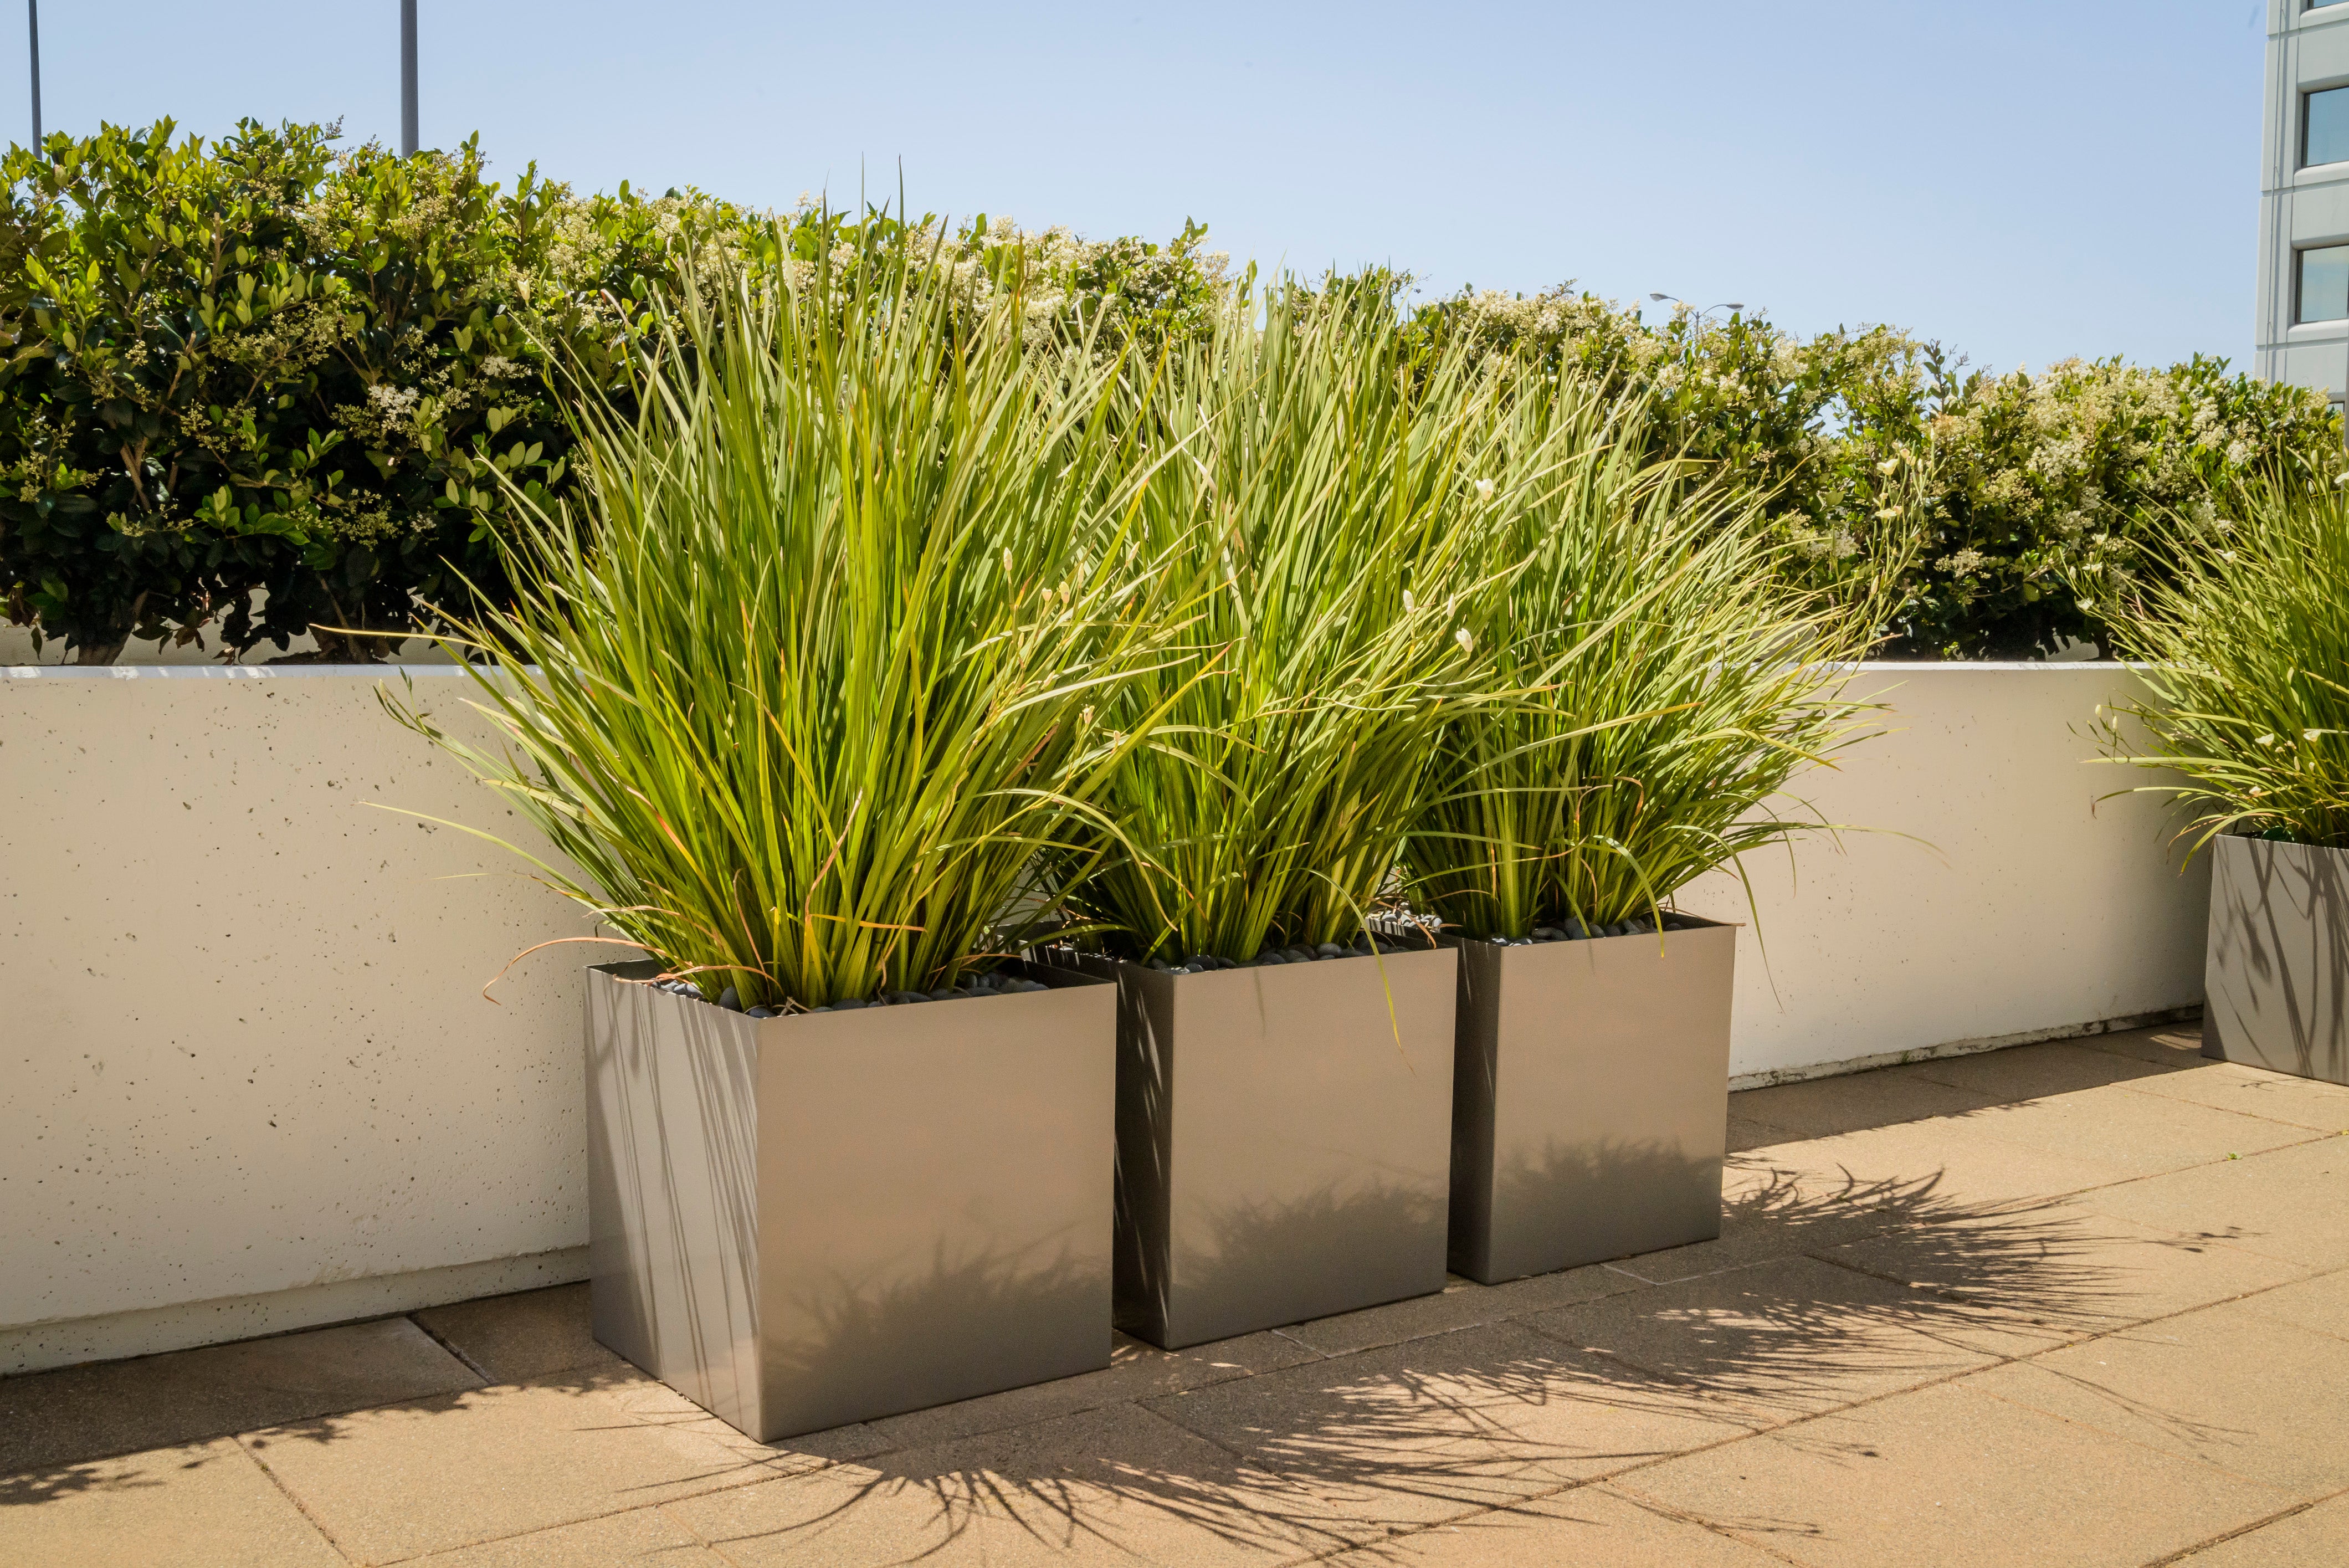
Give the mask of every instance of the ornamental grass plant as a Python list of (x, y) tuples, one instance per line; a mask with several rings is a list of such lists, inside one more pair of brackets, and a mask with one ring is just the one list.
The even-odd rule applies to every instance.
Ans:
[[(1794, 778), (1867, 734), (1868, 707), (1841, 697), (1834, 667), (1868, 651), (1882, 596), (1804, 591), (1782, 567), (1789, 544), (1766, 516), (1765, 497), (1708, 466), (1644, 456), (1643, 410), (1572, 379), (1529, 379), (1513, 402), (1495, 456), (1497, 479), (1476, 536), (1491, 565), (1463, 618), (1480, 649), (1475, 676), (1495, 700), (1448, 708), (1409, 844), (1410, 898), (1471, 938), (1526, 939), (1538, 930), (1587, 936), (1633, 919), (1656, 920), (1678, 888), (1754, 850), (1825, 824), (1785, 793)], [(1898, 576), (1898, 546), (1881, 553)]]
[(2349, 848), (2349, 493), (2278, 480), (2253, 488), (2234, 518), (2190, 514), (2173, 520), (2165, 547), (2174, 576), (2146, 586), (2115, 623), (2123, 655), (2142, 661), (2147, 700), (2123, 709), (2107, 729), (2106, 750), (2116, 761), (2177, 771), (2184, 781), (2140, 786), (2183, 802), (2196, 850), (2226, 833)]
[(787, 1011), (951, 987), (1000, 956), (1006, 915), (1051, 919), (1051, 899), (1020, 893), (1040, 851), (1082, 855), (1075, 833), (1125, 752), (1150, 732), (1146, 711), (1117, 734), (1095, 721), (1178, 621), (1154, 586), (1167, 579), (1130, 536), (1149, 479), (1103, 415), (1118, 370), (1073, 334), (1031, 336), (1015, 292), (1001, 309), (972, 315), (947, 258), (899, 253), (836, 276), (826, 266), (739, 275), (719, 300), (695, 293), (664, 310), (636, 369), (636, 415), (589, 396), (577, 418), (578, 499), (552, 508), (520, 492), (508, 559), (514, 602), (467, 626), (477, 701), (502, 735), (502, 750), (470, 746), (409, 706), (394, 711), (501, 790), (568, 861), (539, 861), (543, 878), (711, 998)]
[(1493, 434), (1495, 387), (1460, 344), (1421, 357), (1407, 346), (1387, 292), (1373, 279), (1235, 295), (1206, 334), (1130, 370), (1123, 420), (1136, 442), (1172, 454), (1153, 483), (1145, 549), (1189, 561), (1187, 596), (1198, 607), (1185, 639), (1196, 663), (1163, 662), (1126, 688), (1122, 712), (1157, 717), (1157, 731), (1122, 757), (1101, 798), (1116, 835), (1091, 847), (1098, 869), (1067, 878), (1084, 909), (1117, 932), (1108, 945), (1133, 961), (1203, 955), (1245, 963), (1268, 949), (1357, 941), (1396, 867), (1446, 704), (1475, 699), (1466, 679), (1473, 642), (1454, 613), (1481, 557), (1463, 526)]

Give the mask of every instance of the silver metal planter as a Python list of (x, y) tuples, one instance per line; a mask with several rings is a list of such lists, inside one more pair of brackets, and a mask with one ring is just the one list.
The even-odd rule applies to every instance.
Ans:
[(1444, 1282), (1444, 1211), (1451, 1100), (1454, 955), (1433, 950), (1180, 975), (1088, 958), (1073, 961), (1118, 981), (1116, 1324), (1132, 1334), (1171, 1349), (1442, 1290)]
[(595, 1338), (754, 1438), (766, 1441), (1102, 1367), (1110, 1359), (1114, 988), (1063, 971), (1026, 970), (1052, 991), (758, 1020), (634, 982), (659, 968), (635, 962), (590, 970), (587, 1002), (592, 1302)]
[(1506, 947), (1461, 940), (1454, 1084), (1449, 1253), (1452, 1270), (1487, 1283), (1712, 1239), (1720, 1234), (1735, 929), (1677, 916), (1688, 928), (1655, 933)]
[(2349, 1084), (2349, 850), (2223, 836), (2215, 841), (2206, 963), (2204, 1055), (2336, 1084)]

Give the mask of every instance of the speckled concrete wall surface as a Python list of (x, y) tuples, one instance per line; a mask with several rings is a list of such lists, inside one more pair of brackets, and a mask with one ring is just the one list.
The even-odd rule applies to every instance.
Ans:
[[(488, 791), (378, 710), (378, 674), (149, 670), (0, 674), (0, 1373), (357, 1315), (584, 1273), (585, 1226), (579, 967), (615, 950), (562, 947), (525, 961), (484, 1001), (482, 984), (526, 944), (589, 930), (580, 910), (514, 873), (520, 864), (471, 836), (375, 808), (375, 802), (506, 834), (519, 826)], [(486, 731), (460, 704), (468, 682), (451, 671), (417, 673), (414, 691), (434, 711)]]
[[(587, 932), (585, 919), (478, 838), (375, 808), (375, 802), (505, 834), (518, 826), (492, 794), (378, 711), (376, 672), (210, 670), (0, 672), (0, 1373), (241, 1336), (585, 1275), (579, 967), (600, 950), (563, 947), (528, 960), (484, 1002), (481, 983), (529, 943)], [(2140, 779), (2087, 763), (2095, 708), (2135, 692), (2127, 671), (2077, 666), (1863, 667), (1850, 691), (1885, 693), (1893, 731), (1806, 787), (1827, 820), (1872, 829), (1752, 862), (1769, 959), (1742, 932), (1734, 1073), (1758, 1076), (2095, 1024), (2199, 1002), (2207, 873), (2178, 875), (2156, 801), (2096, 798)], [(461, 674), (412, 670), (416, 691), (438, 714), (463, 723)], [(1685, 901), (1719, 918), (1747, 919), (1743, 892), (1716, 877)]]
[(1703, 878), (1681, 901), (1709, 917), (1754, 922), (1740, 936), (1732, 1071), (1744, 1086), (1926, 1054), (1945, 1054), (2173, 1013), (2201, 1002), (2209, 866), (2174, 843), (2177, 820), (2165, 796), (2123, 793), (2169, 776), (2095, 761), (2098, 711), (2143, 700), (2140, 678), (2116, 664), (1862, 665), (1843, 690), (1848, 699), (1883, 701), (1886, 733), (1845, 753), (1837, 771), (1813, 773), (1796, 786), (1826, 822), (1860, 829), (1748, 857), (1754, 918), (1744, 888), (1724, 873)]

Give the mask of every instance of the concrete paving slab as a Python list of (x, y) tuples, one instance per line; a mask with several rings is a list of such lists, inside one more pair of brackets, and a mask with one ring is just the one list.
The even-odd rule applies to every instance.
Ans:
[(2156, 1076), (2167, 1071), (2186, 1070), (2188, 1063), (2200, 1061), (2199, 1054), (2150, 1061), (2110, 1048), (2109, 1039), (2105, 1049), (2089, 1041), (2050, 1042), (1914, 1064), (1908, 1070), (1946, 1085), (1986, 1094), (2009, 1102), (2039, 1098)]
[(1952, 1303), (1807, 1257), (1775, 1262), (1532, 1317), (1527, 1324), (1573, 1348), (1709, 1390), (1753, 1425), (1770, 1425), (1955, 1376), (2008, 1355), (2045, 1348), (2045, 1339), (2024, 1336)]
[(1368, 1531), (1441, 1521), (1477, 1510), (1514, 1504), (1573, 1480), (1596, 1479), (1675, 1452), (1735, 1438), (1750, 1428), (1702, 1391), (1576, 1351), (1514, 1323), (1423, 1339), (1149, 1402), (1149, 1408), (1344, 1510), (1350, 1519)]
[(1506, 1309), (1505, 1317), (1515, 1317), (1644, 1287), (1646, 1282), (1610, 1263), (1569, 1270), (1508, 1282), (1487, 1288)]
[(338, 1546), (361, 1562), (384, 1562), (452, 1549), (769, 1478), (794, 1466), (818, 1465), (761, 1447), (647, 1379), (600, 1389), (533, 1384), (508, 1386), (262, 1430), (241, 1439)]
[[(1962, 1131), (2060, 1155), (2093, 1148), (2097, 1163), (2119, 1167), (2133, 1176), (2152, 1175), (2280, 1147), (2322, 1136), (2309, 1129), (2122, 1086), (2107, 1086), (1984, 1109), (1964, 1117)], [(2168, 1082), (2193, 1075), (2181, 1073), (2163, 1075)]]
[(1999, 1103), (1997, 1096), (1939, 1082), (1923, 1075), (1918, 1066), (1903, 1066), (1744, 1091), (1731, 1097), (1732, 1115), (1785, 1130), (1782, 1137), (1810, 1138), (1955, 1115)]
[(481, 1386), (481, 1379), (405, 1318), (393, 1318), (140, 1358), (0, 1379), (0, 1474), (68, 1464), (81, 1459), (160, 1448), (309, 1417), (442, 1395)]
[(0, 1480), (0, 1563), (39, 1568), (343, 1568), (345, 1559), (231, 1438), (79, 1464), (44, 1475)]
[(2179, 1568), (2314, 1568), (2318, 1565), (2349, 1563), (2349, 1498), (2336, 1497), (2300, 1510), (2182, 1558)]
[(1768, 1126), (1737, 1116), (1733, 1108), (1727, 1127), (1727, 1151), (1734, 1154), (1787, 1140), (1791, 1135), (1785, 1129)]
[(484, 1373), (492, 1383), (514, 1383), (544, 1378), (573, 1368), (606, 1366), (613, 1355), (593, 1338), (588, 1284), (580, 1283), (486, 1298), (411, 1314), (420, 1326)]
[(2349, 1265), (2349, 1137), (2335, 1137), (2107, 1188), (2079, 1196), (2081, 1207), (2158, 1229), (2224, 1242), (2322, 1271)]
[(2111, 1334), (1968, 1379), (1969, 1386), (2151, 1449), (2194, 1459), (2269, 1485), (2302, 1501), (2349, 1488), (2349, 1343), (2228, 1306), (2195, 1312)]
[(2202, 1032), (2199, 1022), (2078, 1037), (2069, 1044), (2084, 1048), (2119, 1054), (2160, 1066), (2177, 1068), (2194, 1068), (2209, 1064), (2201, 1055)]
[(909, 1449), (1012, 1428), (1315, 1360), (1317, 1352), (1286, 1334), (1258, 1333), (1170, 1353), (1120, 1333), (1114, 1336), (1112, 1366), (1106, 1369), (870, 1422), (883, 1441), (879, 1449)]
[(2301, 1266), (2215, 1241), (2158, 1231), (2067, 1203), (1910, 1226), (1823, 1252), (1825, 1259), (1901, 1283), (1962, 1298), (2070, 1334), (2095, 1334), (2243, 1296), (2306, 1277)]
[(1767, 1261), (1817, 1252), (1915, 1220), (1920, 1209), (1939, 1208), (1931, 1190), (1902, 1189), (1896, 1184), (1847, 1183), (1824, 1191), (1764, 1162), (1741, 1162), (1726, 1175), (1722, 1235), (1713, 1240), (1616, 1261), (1606, 1266), (1653, 1284), (1671, 1283)]
[(2133, 1568), (2272, 1514), (2290, 1501), (2274, 1490), (2201, 1464), (2116, 1442), (2109, 1436), (1955, 1385), (1939, 1385), (1645, 1469), (1617, 1483), (1623, 1490), (1818, 1568)]
[(2300, 1327), (2349, 1341), (2349, 1271), (2336, 1271), (2249, 1296), (2236, 1304), (2250, 1314), (2291, 1324)]
[(2140, 1081), (2129, 1086), (2145, 1093), (2187, 1100), (2217, 1108), (2328, 1134), (2349, 1131), (2349, 1088), (2238, 1064), (2205, 1062), (2193, 1070)]
[(656, 1507), (638, 1510), (412, 1560), (427, 1568), (728, 1568), (723, 1559), (700, 1542), (689, 1531)]
[(664, 1507), (740, 1568), (919, 1562), (927, 1564), (1110, 1563), (1247, 1564), (1288, 1561), (1357, 1542), (1342, 1516), (1302, 1489), (1251, 1468), (1224, 1450), (1130, 1404), (698, 1497)]
[(1373, 1568), (1373, 1564), (1416, 1568), (1556, 1568), (1562, 1563), (1609, 1568), (1770, 1568), (1783, 1560), (1651, 1505), (1634, 1501), (1606, 1485), (1588, 1485), (1567, 1492), (1395, 1538), (1374, 1548), (1340, 1554), (1330, 1561), (1340, 1568)]
[(1443, 1293), (1313, 1321), (1282, 1329), (1282, 1336), (1300, 1342), (1324, 1355), (1337, 1355), (1502, 1321), (1513, 1316), (1640, 1288), (1640, 1281), (1622, 1272), (1593, 1265), (1488, 1287), (1457, 1279)]
[(2067, 1151), (2044, 1149), (1992, 1136), (1971, 1116), (1905, 1124), (1774, 1147), (1749, 1155), (1825, 1198), (1841, 1189), (1871, 1184), (1906, 1194), (1910, 1204), (1928, 1197), (1942, 1204), (2008, 1204), (2044, 1199), (2106, 1187), (2140, 1177), (2123, 1151), (2110, 1151), (2091, 1142)]

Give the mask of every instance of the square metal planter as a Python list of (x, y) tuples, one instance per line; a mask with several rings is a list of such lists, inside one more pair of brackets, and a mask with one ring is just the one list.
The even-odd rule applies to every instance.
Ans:
[(1449, 1251), (1452, 1270), (1485, 1284), (1715, 1238), (1720, 1234), (1735, 929), (1677, 915), (1682, 929), (1508, 947), (1460, 939)]
[(2349, 1084), (2349, 850), (2227, 836), (2214, 841), (2205, 981), (2204, 1055), (2333, 1084)]
[(660, 971), (639, 961), (591, 969), (586, 1003), (593, 1324), (596, 1339), (754, 1438), (767, 1441), (1103, 1367), (1111, 1359), (1111, 1262), (1115, 990), (1064, 971), (1025, 970), (1053, 990), (759, 1020), (632, 981)]
[(1181, 975), (1089, 957), (1071, 961), (1118, 982), (1116, 1324), (1129, 1333), (1171, 1349), (1443, 1290), (1444, 1283), (1444, 1218), (1452, 1090), (1454, 955), (1433, 949)]

